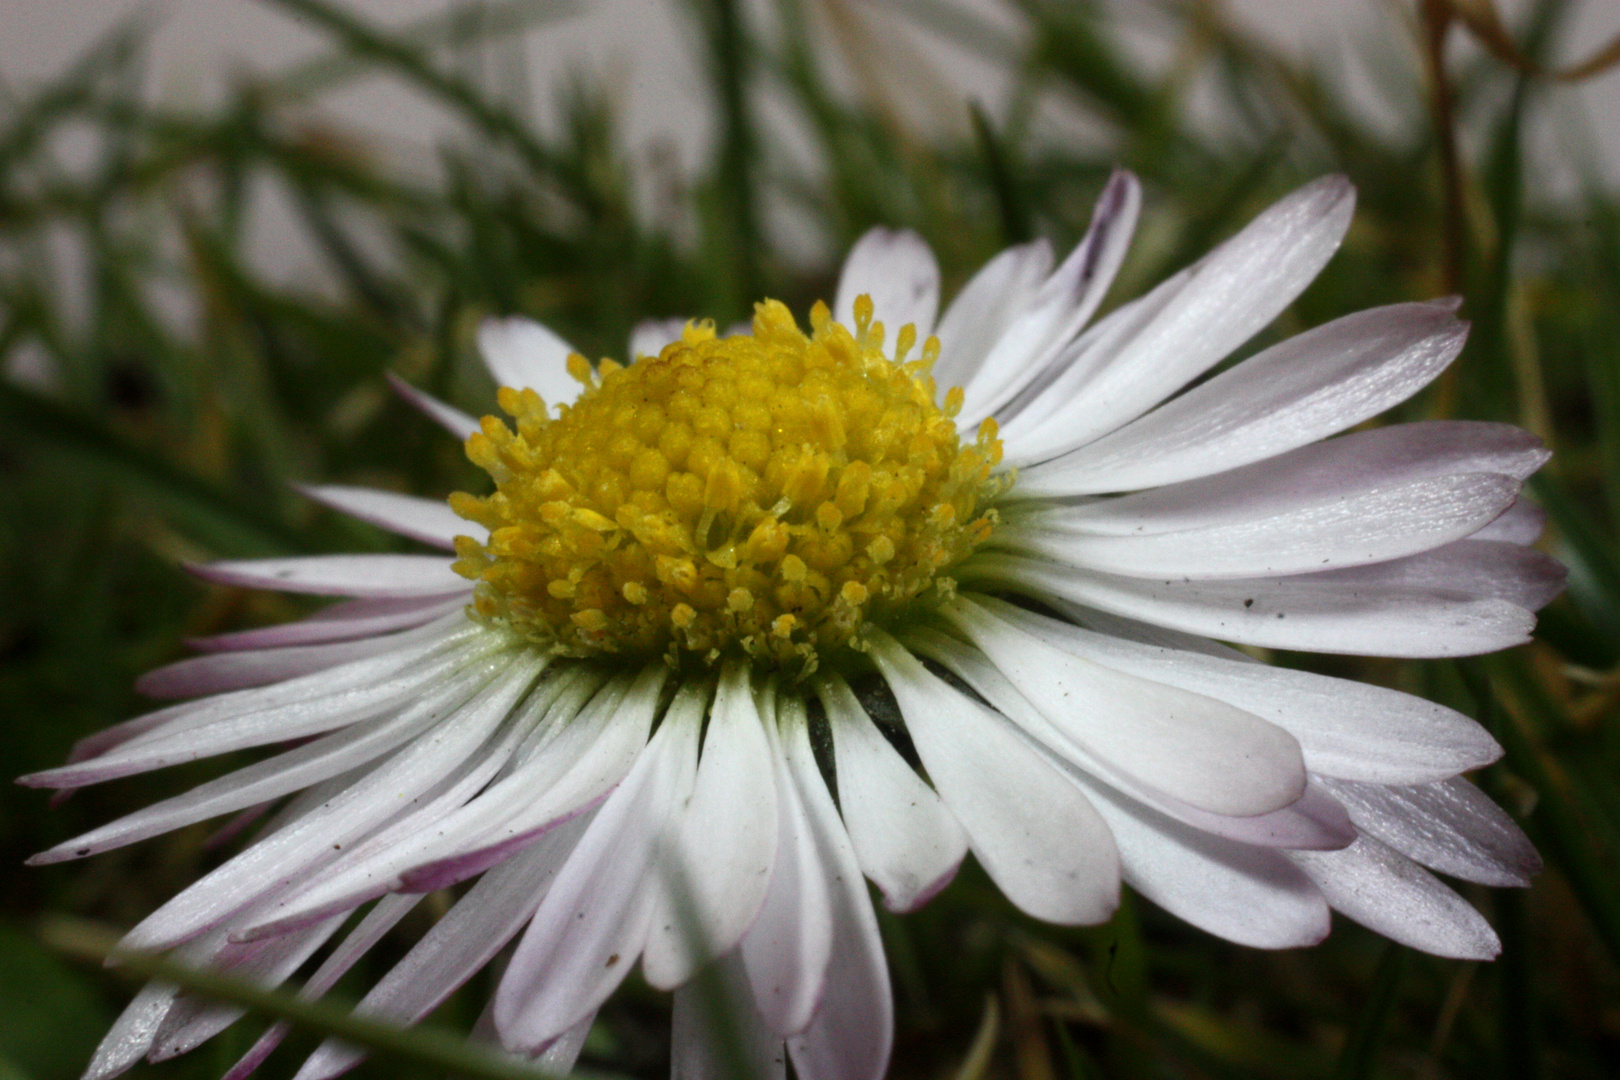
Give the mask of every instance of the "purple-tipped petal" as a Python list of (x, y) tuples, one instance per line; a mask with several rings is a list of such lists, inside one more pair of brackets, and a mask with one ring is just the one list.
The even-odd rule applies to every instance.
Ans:
[(1117, 169), (1098, 198), (1088, 230), (1063, 263), (1029, 295), (1029, 306), (1004, 329), (966, 385), (959, 425), (965, 432), (975, 429), (983, 418), (992, 414), (1003, 420), (1019, 412), (1026, 403), (1036, 398), (1063, 373), (1064, 360), (1073, 356), (1067, 347), (1099, 306), (1123, 260), (1134, 230), (1141, 200), (1140, 186), (1133, 174)]
[(470, 536), (481, 541), (487, 539), (487, 530), (482, 526), (460, 517), (443, 501), (366, 488), (331, 485), (295, 485), (302, 494), (333, 509), (400, 535), (446, 550), (453, 550), (456, 536)]
[(968, 836), (977, 859), (1007, 897), (1022, 910), (1040, 919), (1067, 925), (1095, 924), (1110, 919), (1119, 902), (1119, 858), (1110, 832), (1084, 795), (1021, 739), (1008, 720), (932, 675), (912, 654), (892, 638), (874, 633), (872, 657), (894, 694), (925, 769)]
[(421, 626), (464, 605), (467, 599), (463, 596), (417, 597), (351, 600), (335, 603), (300, 621), (186, 640), (188, 647), (203, 652), (219, 652), (295, 646), (348, 640)]
[(391, 386), (404, 400), (459, 439), (464, 440), (480, 428), (476, 419), (416, 388), (391, 372), (386, 376)]
[(797, 1075), (807, 1080), (881, 1080), (887, 1068), (893, 1039), (893, 1003), (887, 967), (873, 909), (857, 861), (811, 749), (803, 701), (791, 698), (782, 703), (782, 748), (821, 862), (828, 876), (832, 939), (821, 1006), (808, 1027), (786, 1041)]
[[(1267, 209), (1239, 233), (1190, 268), (1096, 326), (1095, 340), (1109, 344), (1081, 357), (1002, 428), (1010, 460), (1038, 462), (1090, 442), (1141, 415), (1208, 370), (1281, 313), (1327, 263), (1349, 224), (1354, 204), (1354, 190), (1345, 178), (1334, 176), (1309, 183)], [(1131, 328), (1125, 336), (1110, 335), (1110, 322)]]

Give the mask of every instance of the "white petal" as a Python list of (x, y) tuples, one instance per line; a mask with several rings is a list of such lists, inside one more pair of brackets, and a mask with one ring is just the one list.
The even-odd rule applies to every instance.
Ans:
[(271, 686), (221, 694), (204, 700), (171, 706), (112, 726), (76, 742), (69, 758), (78, 763), (140, 738), (161, 738), (170, 732), (196, 727), (227, 717), (300, 702), (325, 701), (350, 690), (367, 689), (412, 664), (466, 647), (472, 639), (489, 636), (469, 620), (451, 629), (431, 624), (422, 626), (420, 635), (400, 637), (409, 646), (392, 655), (357, 661), (337, 669), (288, 680)]
[(1240, 650), (1205, 637), (1186, 633), (1061, 601), (1055, 601), (1050, 604), (1076, 623), (1106, 636), (1158, 648), (1189, 652), (1249, 664), (1261, 664), (1259, 660)]
[(276, 648), (354, 639), (423, 625), (466, 603), (464, 596), (442, 597), (347, 600), (335, 603), (302, 620), (248, 630), (188, 639), (185, 643), (191, 648), (206, 652), (232, 651), (263, 648)]
[(975, 273), (944, 312), (936, 332), (941, 344), (940, 356), (932, 371), (938, 385), (944, 389), (968, 383), (1011, 323), (1026, 309), (1040, 283), (1047, 278), (1054, 261), (1048, 241), (1042, 239), (1003, 250)]
[[(549, 1076), (559, 1077), (570, 1075), (583, 1049), (596, 1018), (596, 1013), (592, 1012), (561, 1035), (536, 1056), (517, 1056), (518, 1060), (531, 1061), (537, 1070)], [(492, 1005), (486, 1005), (484, 1016), (492, 1016)], [(487, 1025), (490, 1035), (494, 1034), (493, 1023), (491, 1019)]]
[(496, 993), (494, 1017), (505, 1047), (533, 1053), (600, 1006), (628, 973), (644, 945), (656, 895), (648, 880), (661, 848), (671, 842), (670, 818), (692, 789), (704, 700), (689, 686), (679, 691), (660, 727), (626, 777), (604, 803), (560, 873), (521, 940)]
[(985, 653), (1061, 734), (1105, 762), (1192, 806), (1218, 814), (1240, 816), (1266, 813), (1291, 804), (1305, 792), (1305, 770), (1298, 742), (1281, 728), (1217, 699), (1118, 671), (1063, 651), (994, 615), (978, 603), (961, 596), (939, 610)]
[(1241, 522), (1282, 512), (1305, 501), (1327, 497), (1351, 497), (1367, 491), (1441, 477), (1472, 473), (1494, 473), (1523, 480), (1546, 462), (1548, 454), (1538, 437), (1511, 425), (1460, 421), (1431, 421), (1387, 426), (1358, 432), (1291, 450), (1255, 463), (1121, 497), (1089, 500), (1063, 509), (1073, 527), (1100, 534), (1120, 536), (1163, 533), (1193, 527)]
[[(1247, 816), (1227, 816), (1210, 814), (1190, 807), (1178, 807), (1174, 817), (1214, 835), (1256, 846), (1300, 850), (1337, 850), (1347, 846), (1357, 837), (1357, 831), (1344, 807), (1315, 777), (1311, 777), (1301, 798), (1289, 806), (1266, 814)], [(1161, 798), (1150, 804), (1157, 808), (1165, 799)]]
[(988, 552), (959, 567), (962, 580), (982, 578), (1037, 598), (1053, 597), (1186, 632), (1225, 640), (1285, 649), (1359, 655), (1425, 657), (1458, 656), (1490, 652), (1526, 642), (1535, 622), (1533, 614), (1506, 601), (1476, 598), (1456, 590), (1373, 587), (1337, 580), (1344, 571), (1275, 578), (1188, 582), (1081, 572), (1049, 560)]
[(122, 941), (127, 948), (166, 948), (199, 932), (287, 883), (304, 878), (368, 832), (413, 809), (418, 800), (429, 796), (435, 784), (465, 760), (468, 754), (505, 718), (545, 661), (520, 655), (503, 661), (502, 670), (485, 672), (487, 683), (471, 701), (447, 713), (439, 724), (377, 768), (353, 782), (297, 822), (256, 843), (186, 888), (131, 930)]
[(975, 427), (985, 415), (1011, 416), (1062, 373), (1060, 355), (1101, 303), (1126, 253), (1140, 207), (1140, 186), (1132, 174), (1117, 169), (1099, 197), (1087, 232), (1056, 271), (1031, 294), (1028, 307), (1003, 330), (966, 387), (961, 417), (964, 427)]
[(830, 795), (814, 760), (802, 701), (795, 698), (782, 703), (783, 750), (827, 879), (832, 919), (832, 944), (821, 1005), (807, 1029), (789, 1038), (787, 1044), (798, 1076), (806, 1080), (881, 1080), (887, 1068), (893, 1037), (893, 1002), (881, 940), (865, 882)]
[(894, 639), (874, 633), (872, 657), (895, 696), (924, 767), (970, 838), (975, 855), (998, 886), (1021, 910), (1046, 921), (1073, 925), (1106, 922), (1118, 905), (1119, 859), (1112, 837), (1085, 796), (1020, 739), (1005, 719), (942, 682)]
[[(233, 932), (232, 940), (250, 940), (296, 929), (326, 915), (349, 911), (365, 901), (384, 894), (395, 882), (390, 870), (397, 851), (415, 837), (442, 828), (444, 821), (484, 788), (508, 764), (516, 748), (528, 737), (546, 707), (535, 702), (546, 696), (544, 691), (532, 696), (503, 723), (499, 732), (464, 758), (464, 762), (402, 814), (357, 842), (344, 845), (341, 854), (302, 880), (295, 893), (262, 907), (242, 928)], [(343, 887), (363, 875), (371, 887), (360, 889)]]
[(379, 526), (397, 534), (452, 551), (456, 536), (470, 536), (482, 542), (487, 539), (487, 529), (456, 514), (445, 501), (367, 488), (330, 485), (296, 485), (299, 491), (314, 500), (353, 517)]
[[(1418, 783), (1440, 779), (1491, 763), (1501, 756), (1501, 748), (1481, 725), (1463, 714), (1416, 696), (1377, 686), (1292, 669), (1127, 641), (1112, 635), (1096, 633), (1005, 604), (985, 601), (1000, 617), (1065, 649), (1110, 667), (1225, 701), (1283, 727), (1300, 742), (1306, 768), (1313, 774), (1379, 783)], [(1058, 610), (1083, 621), (1091, 614), (1068, 604)]]
[(530, 319), (514, 316), (503, 319), (486, 319), (478, 329), (478, 345), (486, 366), (499, 386), (535, 390), (549, 407), (572, 403), (584, 387), (567, 372), (567, 357), (576, 350), (548, 328)]
[(888, 342), (892, 344), (903, 325), (914, 324), (920, 342), (932, 333), (939, 297), (939, 271), (934, 255), (925, 241), (914, 232), (876, 227), (864, 234), (848, 253), (841, 273), (833, 309), (834, 319), (848, 327), (854, 328), (854, 303), (859, 295), (869, 295), (874, 303), (874, 321), (884, 322)]
[(459, 439), (464, 440), (480, 428), (478, 420), (416, 388), (390, 371), (386, 376), (393, 389), (407, 402)]
[(880, 733), (843, 678), (831, 674), (817, 684), (817, 693), (830, 722), (839, 800), (845, 826), (864, 873), (880, 888), (890, 911), (905, 912), (921, 907), (953, 878), (967, 850), (967, 837), (948, 808)]
[(1094, 359), (1083, 356), (1004, 427), (1004, 436), (1020, 460), (1041, 460), (1096, 439), (1142, 414), (1214, 365), (1280, 314), (1318, 273), (1336, 249), (1352, 215), (1354, 191), (1344, 177), (1327, 177), (1302, 187), (1274, 205), (1189, 270), (1150, 293), (1142, 307), (1156, 313), (1127, 338)]
[(528, 845), (536, 837), (599, 802), (623, 778), (643, 750), (650, 724), (656, 715), (666, 668), (651, 664), (631, 681), (627, 676), (606, 684), (582, 712), (559, 711), (546, 722), (561, 729), (527, 760), (428, 835), (408, 842), (390, 857), (390, 867), (399, 873), (399, 887), (421, 892), (446, 887), (476, 874)]
[(1556, 559), (1517, 543), (1477, 539), (1477, 531), (1469, 538), (1406, 558), (1322, 574), (1318, 580), (1330, 581), (1338, 587), (1374, 590), (1449, 591), (1477, 599), (1499, 599), (1531, 612), (1547, 604), (1563, 590), (1568, 572)]
[[(239, 711), (206, 707), (134, 736), (99, 758), (23, 778), (24, 782), (38, 786), (80, 786), (209, 757), (221, 753), (313, 735), (360, 722), (412, 701), (414, 708), (436, 708), (447, 705), (476, 684), (478, 664), (495, 651), (496, 641), (463, 639), (436, 656), (416, 656), (420, 663), (408, 674), (379, 679), (375, 685), (348, 688), (336, 677), (330, 695), (264, 708)], [(209, 706), (235, 696), (256, 693), (252, 690), (205, 700), (196, 704)], [(392, 667), (402, 654), (358, 661), (348, 669), (386, 658)], [(284, 683), (262, 689), (273, 691), (288, 685)], [(308, 678), (318, 679), (330, 673), (320, 672)]]
[(1330, 928), (1329, 907), (1318, 890), (1278, 851), (1235, 842), (1197, 831), (1127, 799), (1099, 783), (1077, 776), (1118, 841), (1124, 878), (1137, 891), (1172, 914), (1225, 940), (1260, 948), (1289, 948), (1315, 944), (1327, 936)]
[(687, 320), (678, 317), (658, 320), (648, 320), (637, 323), (633, 329), (630, 337), (628, 359), (632, 362), (647, 357), (657, 357), (665, 346), (681, 340)]
[[(603, 712), (624, 702), (623, 686), (605, 691), (583, 715), (580, 707), (600, 683), (568, 672), (544, 685), (524, 706), (521, 721), (551, 733), (561, 728), (564, 737), (552, 739), (547, 748), (558, 752), (539, 754), (431, 823), (379, 849), (370, 843), (342, 858), (303, 888), (283, 913), (289, 919), (312, 913), (346, 909), (389, 890), (428, 891), (442, 883), (416, 881), (413, 875), (437, 856), (456, 861), (456, 873), (447, 877), (450, 885), (482, 871), (532, 844), (536, 837), (594, 803), (623, 776), (644, 743), (651, 712), (628, 707), (621, 718), (622, 739), (600, 738)], [(539, 829), (514, 828), (501, 834), (499, 846), (488, 835), (493, 827), (509, 823), (527, 813), (543, 814)], [(499, 850), (481, 859), (482, 849), (498, 846)]]
[(1292, 852), (1287, 856), (1310, 876), (1335, 910), (1392, 940), (1435, 955), (1459, 959), (1493, 959), (1501, 950), (1496, 934), (1475, 909), (1421, 866), (1376, 839), (1365, 835), (1349, 848), (1333, 852)]
[(1063, 508), (1041, 511), (1010, 521), (993, 536), (996, 545), (1104, 572), (1141, 577), (1178, 577), (1191, 580), (1280, 576), (1387, 561), (1428, 550), (1465, 537), (1498, 516), (1518, 496), (1519, 480), (1487, 472), (1421, 479), (1395, 485), (1376, 485), (1354, 493), (1322, 493), (1292, 499), (1247, 520), (1194, 525), (1166, 532), (1114, 535), (1092, 532), (1083, 507), (1072, 515)]
[(179, 992), (178, 988), (169, 984), (149, 982), (136, 995), (98, 1045), (84, 1074), (83, 1080), (106, 1080), (126, 1071), (146, 1054)]
[[(530, 847), (484, 875), (363, 998), (356, 1012), (405, 1024), (415, 1023), (434, 1009), (494, 957), (530, 918), (591, 818), (587, 814), (550, 832)], [(352, 1068), (367, 1055), (346, 1043), (328, 1039), (312, 1054), (298, 1074), (298, 1080), (326, 1080)]]
[(1147, 415), (1076, 450), (1022, 471), (1019, 490), (1032, 494), (1068, 494), (1131, 490), (1200, 477), (1261, 461), (1345, 430), (1407, 399), (1439, 374), (1461, 350), (1468, 329), (1445, 303), (1395, 305), (1352, 314), (1279, 343), (1172, 400)]
[(1467, 779), (1458, 777), (1422, 785), (1396, 786), (1325, 780), (1326, 786), (1344, 803), (1359, 827), (1414, 860), (1448, 875), (1488, 885), (1526, 887), (1542, 865), (1534, 847), (1512, 819)]
[(1355, 830), (1343, 808), (1318, 785), (1307, 782), (1303, 796), (1288, 806), (1262, 814), (1244, 816), (1220, 815), (1195, 807), (1096, 757), (1052, 725), (983, 653), (953, 637), (927, 627), (909, 628), (905, 641), (919, 653), (943, 665), (1017, 726), (1028, 743), (1066, 775), (1076, 770), (1105, 783), (1133, 799), (1194, 828), (1248, 844), (1273, 847), (1334, 849), (1346, 846), (1355, 838)]
[(469, 591), (470, 583), (451, 570), (451, 559), (430, 555), (375, 554), (371, 555), (327, 555), (190, 564), (187, 569), (197, 576), (214, 583), (287, 592), (360, 597), (396, 597), (433, 595)]
[(755, 922), (739, 946), (755, 998), (756, 1008), (770, 1029), (779, 1035), (801, 1032), (809, 1025), (820, 1002), (833, 942), (834, 920), (829, 889), (835, 870), (824, 865), (814, 829), (783, 752), (777, 730), (774, 691), (767, 689), (761, 698), (761, 712), (773, 750), (773, 772), (777, 795), (778, 843), (769, 890)]
[(224, 652), (189, 658), (149, 671), (136, 681), (136, 689), (147, 696), (155, 698), (194, 697), (271, 684), (334, 668), (357, 660), (396, 653), (412, 637), (402, 634), (373, 636), (343, 642)]
[(729, 665), (724, 669), (710, 714), (694, 788), (678, 820), (654, 914), (643, 959), (643, 975), (653, 986), (667, 990), (689, 981), (701, 966), (733, 948), (758, 914), (769, 887), (777, 846), (777, 799), (773, 777), (772, 752), (752, 697), (747, 666)]
[[(280, 986), (344, 923), (346, 915), (332, 918), (292, 934), (249, 945), (229, 945), (207, 963), (209, 970), (264, 986)], [(246, 1013), (246, 1008), (218, 1003), (210, 999), (183, 995), (168, 1015), (148, 1054), (148, 1061), (156, 1063), (187, 1053), (225, 1029)]]
[(1521, 496), (1512, 506), (1494, 521), (1474, 534), (1472, 539), (1498, 541), (1526, 545), (1534, 543), (1541, 535), (1545, 526), (1546, 512)]
[(96, 854), (219, 815), (267, 802), (377, 759), (438, 721), (431, 710), (412, 710), (349, 727), (201, 785), (185, 793), (150, 805), (30, 858), (29, 865), (43, 865)]
[(729, 1076), (751, 1080), (784, 1080), (786, 1055), (781, 1037), (772, 1032), (757, 1009), (745, 966), (735, 951), (717, 962), (704, 976), (675, 990), (673, 1001), (671, 1056), (671, 1080), (726, 1080)]

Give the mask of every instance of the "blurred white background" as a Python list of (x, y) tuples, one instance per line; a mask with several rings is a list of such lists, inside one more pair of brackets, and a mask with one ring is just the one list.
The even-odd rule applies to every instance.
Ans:
[[(607, 87), (616, 103), (628, 147), (650, 177), (679, 176), (703, 158), (711, 140), (695, 35), (683, 0), (574, 0), (572, 13), (545, 20), (520, 38), (492, 49), (500, 73), (544, 125), (553, 116), (557, 88), (579, 76)], [(0, 0), (0, 79), (13, 91), (48, 79), (114, 26), (136, 17), (152, 26), (153, 66), (147, 85), (155, 98), (177, 106), (203, 106), (219, 98), (234, 72), (275, 70), (327, 50), (330, 45), (273, 5), (259, 0)], [(1313, 57), (1344, 82), (1373, 117), (1390, 108), (1378, 86), (1392, 68), (1418, 70), (1409, 27), (1413, 0), (1227, 0), (1226, 7), (1251, 33), (1296, 57)], [(1005, 107), (1010, 88), (989, 62), (897, 12), (922, 6), (929, 0), (822, 0), (820, 6), (882, 41), (876, 54), (893, 67), (888, 85), (905, 87), (891, 103), (911, 124), (966, 126), (966, 100), (978, 100), (995, 116)], [(1578, 85), (1549, 87), (1531, 142), (1546, 160), (1575, 161), (1610, 185), (1620, 184), (1620, 68)], [(449, 129), (449, 119), (397, 82), (377, 79), (356, 83), (323, 100), (322, 115), (368, 136), (374, 151), (427, 163), (434, 141)], [(1558, 49), (1564, 62), (1584, 59), (1620, 32), (1620, 0), (1583, 0)], [(1144, 66), (1175, 63), (1179, 43), (1163, 38), (1151, 2), (1116, 0), (1115, 7)], [(350, 9), (378, 23), (399, 26), (446, 9), (447, 0), (344, 0)], [(1020, 25), (1008, 0), (949, 0), (1017, 44)], [(273, 213), (266, 215), (261, 253), (269, 269), (293, 270), (302, 259), (290, 234), (283, 241)], [(766, 101), (761, 113), (774, 147), (788, 150), (803, 142), (792, 115)], [(1083, 116), (1064, 115), (1059, 103), (1045, 119), (1053, 137), (1096, 138)], [(1583, 178), (1566, 170), (1541, 177), (1545, 188), (1566, 189)], [(1450, 44), (1459, 62), (1477, 50), (1459, 29)], [(750, 0), (755, 17), (768, 28), (769, 0)], [(1511, 21), (1522, 0), (1502, 0), (1501, 11)]]

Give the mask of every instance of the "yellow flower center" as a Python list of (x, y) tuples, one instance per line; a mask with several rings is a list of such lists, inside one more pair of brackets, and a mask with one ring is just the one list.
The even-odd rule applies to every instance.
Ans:
[(689, 324), (681, 340), (626, 367), (604, 360), (596, 373), (576, 354), (568, 364), (587, 389), (555, 418), (532, 389), (501, 388), (498, 403), (515, 420), (515, 431), (492, 416), (467, 440), (467, 453), (497, 484), (490, 496), (453, 495), (452, 508), (491, 530), (487, 543), (458, 538), (456, 571), (477, 582), (473, 613), (566, 655), (699, 656), (710, 661), (730, 653), (770, 657), (808, 672), (830, 651), (859, 645), (864, 622), (892, 617), (925, 592), (952, 587), (941, 574), (989, 536), (997, 516), (984, 506), (1011, 481), (990, 474), (1002, 455), (993, 420), (984, 422), (973, 445), (962, 446), (953, 420), (963, 397), (957, 388), (937, 407), (929, 370), (939, 351), (930, 337), (917, 360), (905, 360), (917, 337), (912, 325), (901, 329), (892, 360), (882, 352), (884, 332), (865, 296), (858, 301), (853, 335), (817, 304), (808, 337), (778, 301), (757, 304), (751, 335), (717, 339), (711, 324)]

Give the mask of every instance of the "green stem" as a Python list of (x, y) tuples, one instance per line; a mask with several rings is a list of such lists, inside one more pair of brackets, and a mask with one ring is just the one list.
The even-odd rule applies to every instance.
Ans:
[(1375, 1075), (1379, 1050), (1383, 1043), (1398, 998), (1408, 950), (1392, 942), (1386, 945), (1373, 976), (1369, 994), (1350, 1034), (1334, 1075), (1335, 1080), (1365, 1080)]
[(380, 1057), (407, 1062), (479, 1080), (553, 1080), (551, 1074), (507, 1056), (472, 1045), (451, 1033), (422, 1028), (407, 1029), (356, 1014), (343, 1006), (307, 999), (235, 978), (187, 966), (160, 955), (117, 949), (118, 935), (104, 926), (77, 919), (55, 916), (42, 925), (41, 935), (47, 945), (79, 960), (108, 963), (114, 973), (133, 980), (155, 979), (218, 1001), (301, 1026), (363, 1048)]

